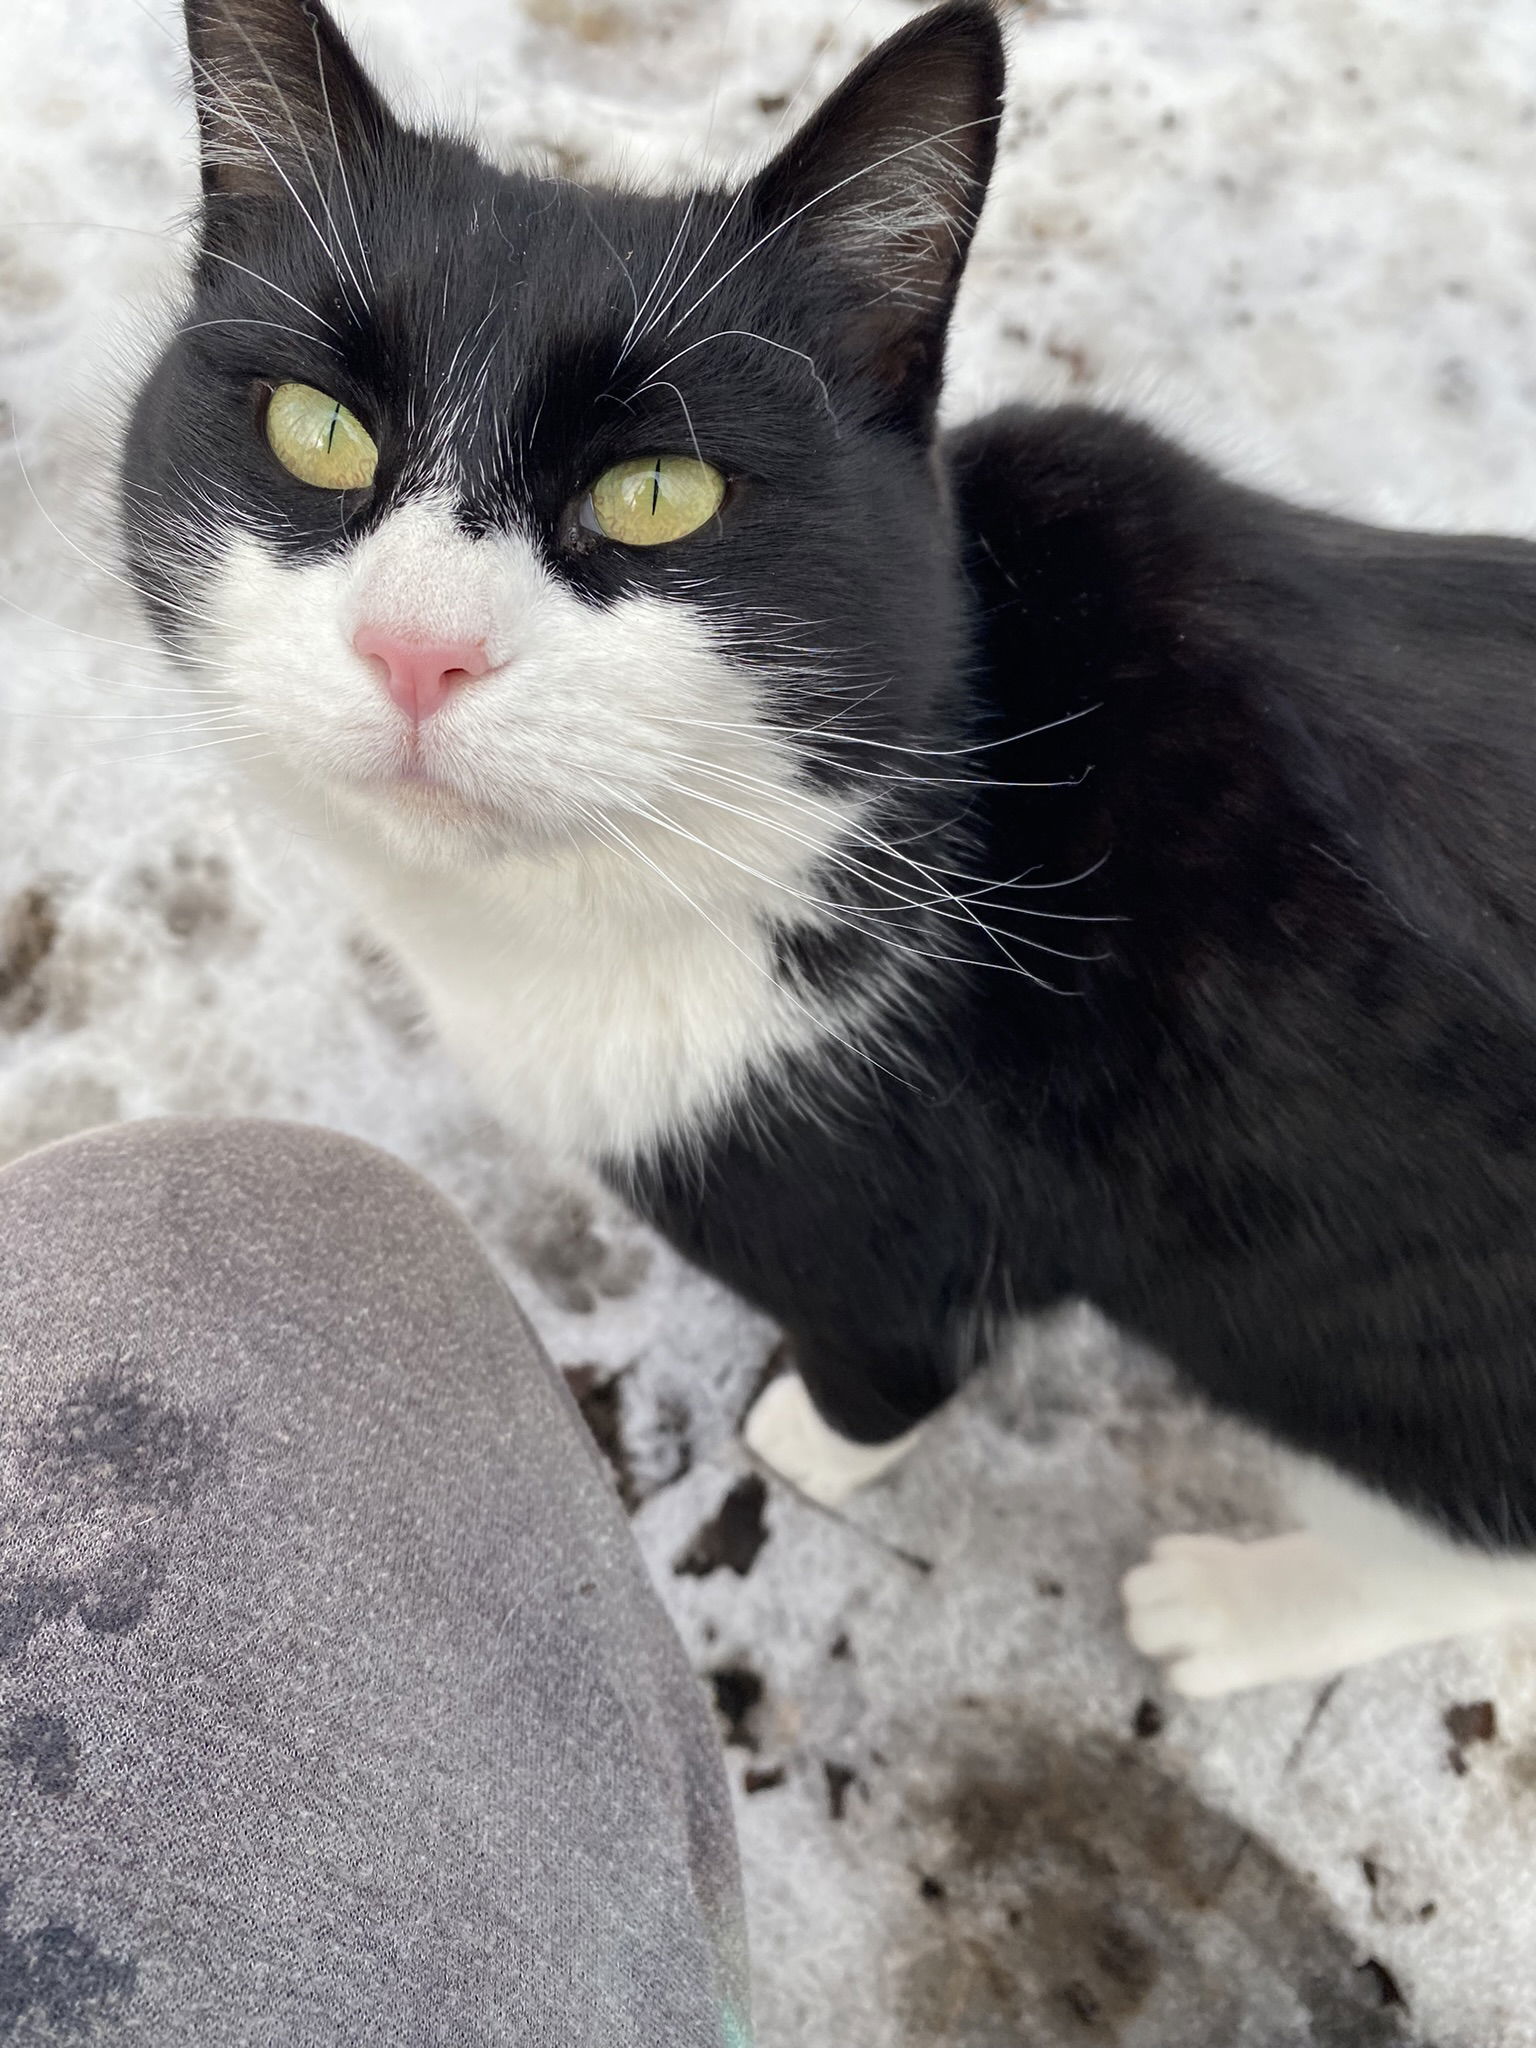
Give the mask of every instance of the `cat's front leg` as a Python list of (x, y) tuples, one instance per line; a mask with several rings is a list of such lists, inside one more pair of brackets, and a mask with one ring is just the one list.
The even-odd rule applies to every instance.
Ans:
[(1129, 1636), (1138, 1649), (1164, 1662), (1173, 1688), (1191, 1697), (1211, 1697), (1283, 1680), (1325, 1677), (1398, 1650), (1520, 1620), (1536, 1620), (1536, 1555), (1495, 1553), (1460, 1544), (1330, 1468), (1310, 1464), (1296, 1469), (1291, 1498), (1306, 1526), (1284, 1535), (1245, 1543), (1214, 1535), (1167, 1535), (1156, 1542), (1148, 1561), (1127, 1574), (1122, 1587)]
[(808, 1498), (824, 1506), (838, 1506), (903, 1460), (918, 1443), (925, 1419), (947, 1398), (954, 1381), (942, 1365), (940, 1346), (874, 1345), (866, 1347), (799, 1333), (795, 1340), (796, 1369), (775, 1378), (753, 1404), (743, 1428), (744, 1442), (754, 1457)]
[(743, 1427), (743, 1443), (758, 1461), (816, 1504), (835, 1508), (904, 1459), (920, 1439), (921, 1426), (881, 1444), (867, 1444), (842, 1436), (820, 1415), (800, 1374), (792, 1369), (775, 1378), (753, 1404)]

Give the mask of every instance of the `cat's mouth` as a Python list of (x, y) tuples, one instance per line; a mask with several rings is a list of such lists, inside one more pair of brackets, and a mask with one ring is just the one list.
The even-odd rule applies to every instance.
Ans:
[(387, 761), (361, 766), (347, 779), (372, 809), (422, 822), (472, 828), (481, 833), (490, 827), (504, 830), (511, 821), (505, 809), (466, 789), (461, 781), (418, 745), (403, 746)]
[(394, 779), (405, 785), (431, 789), (452, 790), (452, 785), (446, 782), (416, 752), (405, 756)]
[(502, 811), (470, 795), (450, 779), (439, 774), (417, 756), (411, 756), (391, 774), (364, 783), (372, 795), (390, 800), (417, 815), (428, 815), (448, 821), (457, 820), (478, 825), (506, 822)]
[(434, 859), (500, 859), (514, 853), (537, 856), (570, 839), (571, 825), (547, 793), (536, 790), (488, 793), (465, 784), (451, 767), (434, 761), (424, 749), (404, 749), (386, 765), (378, 762), (349, 777), (350, 787), (370, 815), (375, 831), (381, 830), (399, 846), (432, 849)]
[(392, 737), (385, 760), (370, 765), (363, 778), (373, 794), (413, 805), (434, 805), (447, 809), (472, 810), (479, 816), (487, 815), (491, 807), (468, 791), (440, 751), (419, 729)]

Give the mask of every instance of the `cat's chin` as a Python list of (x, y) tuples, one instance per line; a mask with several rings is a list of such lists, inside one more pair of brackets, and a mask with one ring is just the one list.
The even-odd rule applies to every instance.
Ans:
[(545, 858), (570, 841), (568, 829), (558, 829), (529, 812), (486, 803), (439, 779), (420, 776), (397, 776), (356, 782), (335, 793), (341, 812), (393, 861), (435, 870), (496, 865), (511, 860)]

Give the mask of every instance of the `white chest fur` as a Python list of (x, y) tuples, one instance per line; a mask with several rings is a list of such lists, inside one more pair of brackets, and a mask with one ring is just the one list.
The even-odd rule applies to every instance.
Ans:
[(372, 922), (406, 963), (444, 1040), (490, 1108), (515, 1129), (550, 1152), (631, 1157), (662, 1137), (681, 1135), (727, 1105), (751, 1071), (763, 1071), (819, 1034), (804, 1000), (784, 989), (773, 971), (771, 939), (762, 913), (741, 893), (694, 905), (642, 886), (599, 857), (462, 876), (408, 875), (363, 864), (357, 871)]

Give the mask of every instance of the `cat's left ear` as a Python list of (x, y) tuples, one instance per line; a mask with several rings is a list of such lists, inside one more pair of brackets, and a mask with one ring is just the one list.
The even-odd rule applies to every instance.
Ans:
[(889, 395), (893, 413), (927, 424), (936, 405), (947, 323), (993, 166), (1005, 78), (1004, 47), (998, 19), (990, 0), (952, 0), (920, 17), (871, 52), (749, 188), (754, 217), (766, 232), (791, 232), (811, 256), (838, 266), (849, 304), (837, 340)]
[(185, 18), (202, 147), (203, 189), (209, 202), (246, 197), (293, 197), (306, 206), (355, 160), (399, 127), (319, 0), (185, 0)]

